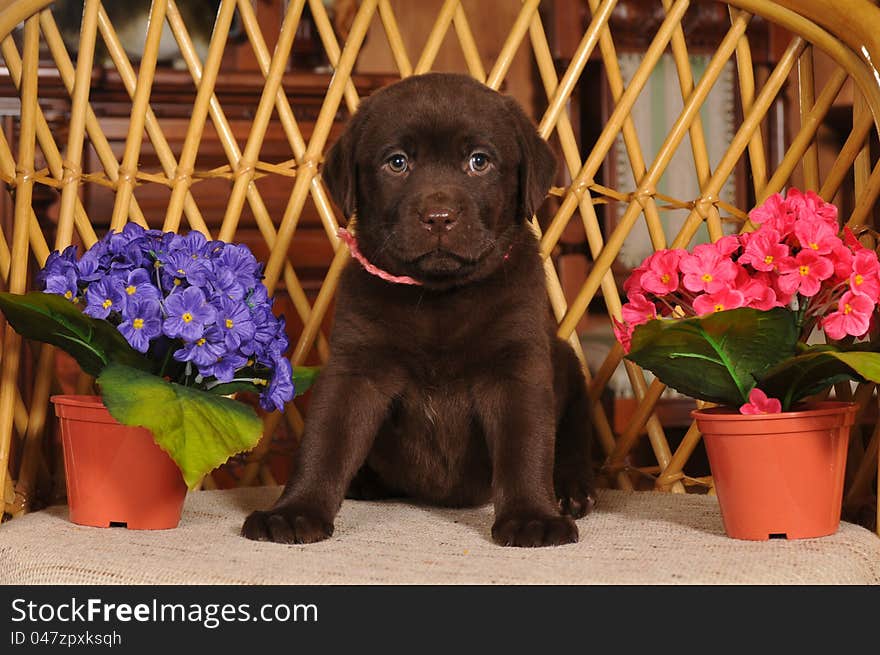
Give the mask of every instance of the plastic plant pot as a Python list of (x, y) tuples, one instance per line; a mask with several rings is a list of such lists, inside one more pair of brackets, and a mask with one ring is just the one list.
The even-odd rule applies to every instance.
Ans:
[(187, 490), (186, 485), (176, 464), (156, 443), (147, 428), (123, 426), (113, 418), (98, 396), (61, 395), (51, 397), (60, 425), (64, 457), (70, 520), (76, 524), (99, 527), (126, 527), (130, 529), (170, 529), (178, 525)]
[(692, 413), (703, 436), (725, 530), (730, 537), (750, 540), (814, 538), (834, 534), (839, 526), (848, 442), (857, 409), (855, 403), (823, 402), (812, 404), (806, 410), (762, 415), (744, 415), (728, 408), (697, 410)]

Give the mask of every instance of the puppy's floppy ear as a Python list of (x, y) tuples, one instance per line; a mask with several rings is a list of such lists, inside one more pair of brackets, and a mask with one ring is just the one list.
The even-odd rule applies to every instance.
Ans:
[(329, 150), (326, 155), (321, 174), (331, 196), (346, 218), (350, 218), (356, 211), (357, 170), (355, 149), (360, 136), (366, 113), (366, 98), (361, 103), (356, 113), (350, 120), (343, 133)]
[(516, 128), (521, 154), (519, 173), (519, 195), (520, 201), (519, 212), (524, 219), (530, 219), (546, 197), (555, 176), (557, 167), (557, 159), (547, 142), (539, 136), (535, 126), (514, 98), (505, 96), (505, 104)]

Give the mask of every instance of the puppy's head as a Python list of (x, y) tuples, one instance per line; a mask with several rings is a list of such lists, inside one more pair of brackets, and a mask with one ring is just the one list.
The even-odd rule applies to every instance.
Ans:
[(511, 244), (544, 199), (556, 170), (556, 158), (517, 103), (466, 76), (449, 74), (431, 74), (411, 77), (385, 88), (363, 101), (341, 137), (328, 152), (322, 175), (333, 198), (348, 218), (356, 213), (359, 246), (364, 255), (376, 265), (396, 275), (411, 275), (428, 287), (443, 288), (462, 285), (486, 277), (500, 265)]

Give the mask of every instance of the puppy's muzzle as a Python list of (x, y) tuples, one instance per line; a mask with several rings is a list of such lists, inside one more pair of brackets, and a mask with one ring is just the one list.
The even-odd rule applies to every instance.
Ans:
[(422, 225), (428, 232), (440, 234), (451, 231), (455, 226), (459, 220), (460, 212), (448, 206), (440, 205), (423, 208), (417, 212)]

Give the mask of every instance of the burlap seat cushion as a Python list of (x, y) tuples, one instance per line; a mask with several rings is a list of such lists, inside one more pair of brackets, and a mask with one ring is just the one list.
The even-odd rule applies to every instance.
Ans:
[(843, 522), (835, 535), (816, 540), (745, 542), (725, 537), (716, 500), (707, 496), (602, 490), (595, 513), (579, 521), (580, 543), (551, 549), (514, 549), (497, 547), (490, 541), (491, 507), (457, 510), (398, 503), (345, 502), (337, 519), (335, 536), (329, 541), (307, 546), (286, 546), (245, 541), (238, 533), (243, 519), (251, 509), (267, 507), (278, 495), (277, 488), (253, 488), (237, 490), (190, 492), (179, 528), (167, 531), (136, 531), (80, 527), (67, 521), (67, 507), (57, 507), (18, 518), (0, 528), (0, 584), (23, 584), (523, 584), (880, 584), (880, 538), (864, 528)]

